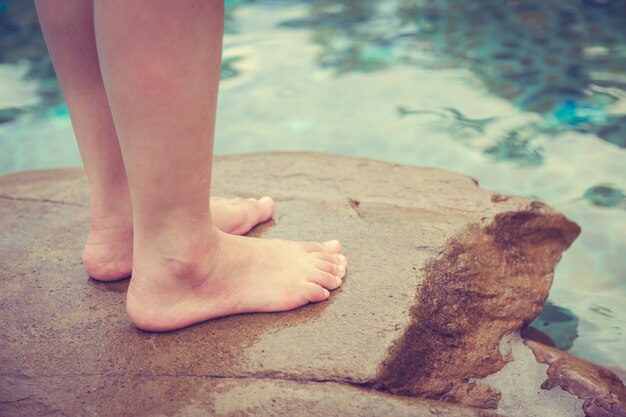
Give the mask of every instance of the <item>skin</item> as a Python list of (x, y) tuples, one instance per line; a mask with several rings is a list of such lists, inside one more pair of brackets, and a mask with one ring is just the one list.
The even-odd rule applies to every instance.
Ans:
[[(92, 1), (76, 0), (65, 0), (61, 2), (41, 1), (35, 2), (46, 42), (71, 116), (72, 123), (89, 182), (91, 197), (91, 216), (90, 229), (83, 253), (83, 264), (90, 277), (104, 281), (110, 281), (126, 278), (131, 275), (133, 250), (133, 229), (132, 206), (127, 177), (118, 139), (103, 81), (97, 52), (94, 25), (94, 5)], [(274, 203), (268, 196), (260, 200), (252, 199), (232, 199), (212, 198), (210, 204), (215, 225), (226, 233), (243, 235), (259, 223), (270, 219), (274, 208)]]
[(224, 7), (222, 0), (110, 0), (53, 2), (40, 0), (37, 6), (46, 39), (68, 106), (87, 173), (92, 195), (92, 227), (84, 253), (85, 267), (104, 280), (116, 279), (133, 268), (127, 296), (127, 311), (133, 323), (144, 330), (161, 331), (176, 329), (213, 318), (237, 313), (283, 311), (328, 298), (330, 291), (340, 286), (346, 271), (346, 260), (337, 241), (323, 243), (257, 239), (225, 233), (244, 233), (257, 222), (268, 219), (273, 209), (271, 199), (228, 202), (210, 199), (215, 119), (221, 58)]

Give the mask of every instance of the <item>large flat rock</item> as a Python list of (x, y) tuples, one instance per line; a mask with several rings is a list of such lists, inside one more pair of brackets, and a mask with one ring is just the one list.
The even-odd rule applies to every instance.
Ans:
[[(0, 341), (0, 396), (7, 398), (0, 407), (13, 415), (32, 415), (35, 410), (78, 416), (84, 409), (95, 415), (140, 415), (197, 415), (202, 408), (219, 414), (268, 415), (279, 412), (293, 416), (291, 400), (305, 405), (300, 414), (325, 415), (329, 400), (338, 415), (369, 415), (353, 404), (371, 408), (371, 415), (440, 415), (487, 415), (471, 407), (496, 410), (503, 393), (481, 379), (502, 369), (511, 358), (501, 352), (502, 338), (535, 318), (546, 298), (556, 263), (580, 231), (576, 225), (543, 204), (481, 190), (474, 179), (447, 172), (330, 155), (286, 153), (216, 158), (214, 170), (214, 193), (223, 196), (274, 196), (278, 206), (273, 220), (254, 229), (252, 236), (304, 240), (341, 239), (350, 264), (346, 283), (325, 302), (283, 313), (230, 316), (166, 334), (147, 333), (134, 328), (126, 317), (124, 304), (127, 281), (106, 284), (87, 279), (80, 256), (88, 225), (88, 192), (83, 170), (73, 169), (24, 173), (0, 177), (0, 259), (0, 309), (5, 335)], [(460, 408), (421, 397), (465, 405)]]

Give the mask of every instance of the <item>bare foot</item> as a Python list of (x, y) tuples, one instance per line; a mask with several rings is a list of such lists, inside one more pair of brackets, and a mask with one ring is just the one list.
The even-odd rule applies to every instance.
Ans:
[(211, 209), (213, 222), (219, 229), (228, 234), (241, 235), (245, 234), (258, 224), (269, 220), (272, 216), (274, 209), (274, 201), (269, 197), (264, 197), (258, 200), (253, 198), (244, 200), (239, 198), (235, 199), (214, 198), (211, 198)]
[(193, 251), (194, 255), (185, 257), (170, 256), (139, 248), (143, 252), (135, 254), (135, 270), (127, 294), (127, 308), (130, 319), (139, 328), (150, 331), (164, 331), (176, 329), (210, 319), (239, 313), (284, 311), (293, 309), (308, 303), (322, 301), (328, 298), (329, 291), (339, 287), (346, 272), (346, 258), (342, 255), (339, 242), (331, 241), (324, 244), (261, 239), (229, 235), (213, 228), (213, 233), (206, 243)]
[(97, 280), (106, 281), (113, 281), (129, 277), (132, 269), (133, 243), (133, 233), (132, 214), (121, 214), (92, 220), (90, 230), (82, 255), (83, 265), (89, 276)]
[[(93, 220), (83, 253), (83, 264), (90, 277), (97, 280), (106, 281), (112, 281), (127, 278), (131, 275), (133, 252), (133, 235), (132, 214), (128, 213)], [(213, 221), (216, 226), (225, 233), (240, 235), (247, 233), (256, 225), (270, 219), (274, 209), (274, 201), (268, 197), (258, 199), (233, 199), (211, 198), (211, 206)]]

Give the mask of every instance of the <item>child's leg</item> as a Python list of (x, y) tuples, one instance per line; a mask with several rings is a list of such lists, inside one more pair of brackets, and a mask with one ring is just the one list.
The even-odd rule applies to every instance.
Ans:
[[(132, 266), (132, 210), (126, 175), (117, 137), (103, 83), (96, 48), (93, 13), (93, 0), (66, 0), (60, 1), (38, 0), (36, 4), (41, 24), (54, 66), (69, 109), (76, 137), (88, 177), (91, 193), (91, 228), (83, 256), (85, 268), (93, 278), (104, 280), (110, 280), (129, 277)], [(273, 201), (213, 199), (211, 203), (216, 225), (227, 233), (244, 234), (257, 224), (270, 218), (273, 208)]]
[(338, 254), (341, 250), (339, 243), (301, 243), (248, 238), (224, 234), (213, 225), (209, 208), (214, 127), (220, 67), (223, 20), (223, 0), (97, 0), (95, 4), (96, 36), (102, 71), (126, 166), (132, 199), (135, 231), (133, 277), (128, 291), (127, 308), (132, 321), (139, 327), (149, 330), (170, 330), (215, 317), (244, 312), (286, 310), (328, 298), (328, 290), (338, 287), (345, 272), (345, 258)]
[(39, 0), (36, 5), (43, 32), (71, 117), (74, 130), (90, 185), (91, 201), (91, 228), (84, 254), (84, 264), (89, 273), (96, 278), (124, 278), (130, 273), (132, 258), (132, 210), (126, 175), (118, 142), (101, 77), (95, 44), (92, 1), (80, 0), (49, 1)]

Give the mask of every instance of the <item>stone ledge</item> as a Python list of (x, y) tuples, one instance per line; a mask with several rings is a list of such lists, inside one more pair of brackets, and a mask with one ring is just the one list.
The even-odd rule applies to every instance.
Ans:
[[(337, 384), (377, 398), (412, 397), (415, 415), (428, 415), (417, 406), (422, 397), (462, 404), (468, 415), (486, 413), (475, 408), (498, 409), (501, 397), (508, 394), (481, 379), (498, 372), (514, 358), (501, 354), (500, 345), (505, 335), (518, 330), (537, 315), (549, 292), (554, 265), (579, 232), (579, 227), (545, 205), (480, 189), (474, 179), (448, 172), (331, 155), (278, 153), (216, 158), (214, 170), (214, 194), (226, 196), (274, 196), (278, 202), (274, 220), (256, 228), (251, 235), (303, 240), (341, 239), (351, 266), (344, 287), (334, 292), (329, 301), (278, 314), (246, 314), (214, 320), (181, 331), (157, 335), (138, 331), (127, 321), (123, 304), (126, 282), (104, 284), (87, 280), (79, 259), (88, 220), (86, 179), (80, 170), (41, 171), (0, 177), (0, 226), (7, 232), (0, 237), (0, 255), (7, 265), (0, 273), (0, 310), (7, 319), (4, 338), (0, 343), (0, 386), (5, 391), (11, 381), (26, 381), (36, 395), (20, 399), (20, 410), (35, 410), (38, 404), (61, 404), (62, 413), (77, 414), (87, 408), (101, 415), (112, 415), (109, 398), (118, 398), (117, 385), (131, 387), (134, 400), (144, 406), (133, 415), (155, 415), (141, 409), (157, 410), (159, 404), (168, 404), (168, 415), (196, 415), (188, 403), (202, 399), (180, 395), (186, 383), (180, 382), (180, 390), (167, 388), (156, 398), (144, 385), (146, 375), (182, 377), (301, 381), (311, 384)], [(100, 381), (99, 388), (77, 400), (73, 392), (62, 388), (82, 375)], [(312, 399), (303, 414), (315, 415), (317, 409)], [(578, 397), (572, 394), (569, 406), (576, 405), (583, 416)], [(217, 400), (229, 401), (227, 392), (215, 391)], [(346, 404), (344, 415), (361, 415)], [(528, 378), (520, 374), (518, 384), (529, 383)], [(267, 409), (256, 415), (272, 415)]]
[(626, 389), (620, 379), (614, 372), (554, 348), (530, 340), (525, 342), (532, 350), (538, 362), (549, 365), (547, 373), (548, 377), (541, 387), (542, 389), (551, 390), (558, 387), (583, 400), (583, 410), (586, 416), (611, 417), (626, 417)]
[[(58, 415), (82, 415), (78, 410), (90, 411), (96, 415), (109, 415), (118, 417), (143, 415), (156, 416), (277, 416), (369, 416), (428, 417), (432, 416), (467, 417), (499, 417), (496, 413), (437, 401), (395, 396), (381, 392), (333, 382), (320, 382), (249, 378), (221, 378), (176, 374), (172, 375), (145, 375), (141, 376), (113, 375), (75, 376), (71, 378), (61, 376), (30, 380), (4, 381), (3, 401), (0, 405), (0, 414), (13, 416)], [(101, 403), (100, 395), (108, 396), (106, 408)], [(8, 384), (12, 385), (12, 390), (5, 390)], [(60, 402), (51, 400), (66, 399)]]

